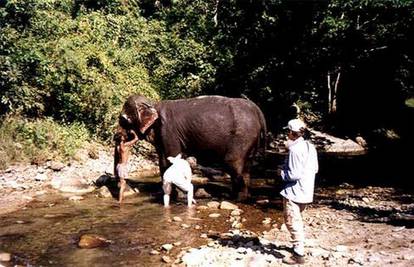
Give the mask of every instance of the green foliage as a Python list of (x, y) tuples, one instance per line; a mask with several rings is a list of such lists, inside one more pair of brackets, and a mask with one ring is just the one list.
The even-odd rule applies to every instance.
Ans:
[[(139, 93), (155, 99), (171, 99), (196, 96), (202, 94), (218, 94), (238, 97), (243, 93), (263, 108), (271, 125), (284, 124), (283, 111), (294, 102), (302, 104), (315, 120), (326, 117), (328, 102), (327, 77), (339, 77), (337, 100), (339, 114), (353, 124), (356, 117), (361, 120), (355, 126), (381, 127), (387, 117), (390, 122), (395, 114), (388, 114), (390, 110), (397, 110), (413, 92), (413, 61), (414, 0), (376, 1), (372, 0), (290, 1), (283, 0), (253, 1), (235, 0), (223, 1), (183, 0), (167, 1), (49, 0), (13, 0), (0, 2), (0, 114), (18, 114), (30, 118), (50, 117), (59, 122), (82, 122), (93, 134), (109, 139), (123, 102), (130, 93)], [(376, 109), (366, 104), (376, 102)]]
[(0, 125), (0, 168), (6, 168), (10, 163), (15, 161), (32, 162), (36, 163), (43, 162), (49, 159), (68, 159), (72, 157), (79, 148), (80, 148), (90, 139), (89, 134), (85, 126), (79, 123), (67, 125), (62, 125), (55, 122), (50, 118), (31, 120), (22, 118), (6, 117)]
[[(161, 20), (147, 20), (140, 15), (140, 9), (137, 1), (54, 1), (40, 0), (20, 1), (6, 1), (5, 7), (0, 7), (0, 23), (4, 26), (0, 30), (0, 65), (1, 77), (0, 114), (19, 114), (30, 117), (49, 116), (65, 122), (79, 121), (83, 123), (94, 133), (108, 139), (116, 123), (117, 116), (126, 97), (135, 92), (155, 99), (188, 97), (200, 94), (204, 87), (211, 86), (214, 78), (214, 68), (210, 61), (211, 51), (198, 37), (205, 36), (200, 30), (202, 25), (190, 31), (181, 20), (175, 22), (171, 19), (168, 26)], [(169, 10), (173, 14), (165, 17), (180, 19), (177, 13), (181, 6)], [(196, 19), (196, 8), (188, 17), (189, 23)], [(200, 1), (196, 5), (203, 5)]]

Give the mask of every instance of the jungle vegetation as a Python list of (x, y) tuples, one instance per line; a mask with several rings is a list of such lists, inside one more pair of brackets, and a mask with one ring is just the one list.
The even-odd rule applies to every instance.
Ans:
[[(176, 99), (208, 94), (216, 94), (235, 97), (246, 96), (258, 104), (264, 111), (270, 130), (275, 133), (286, 123), (290, 106), (296, 103), (309, 125), (344, 136), (371, 136), (378, 135), (405, 138), (412, 134), (413, 110), (411, 103), (414, 96), (414, 49), (410, 44), (414, 43), (414, 1), (408, 0), (196, 0), (0, 0), (0, 109), (2, 138), (0, 145), (3, 151), (15, 142), (45, 147), (53, 132), (64, 133), (58, 139), (68, 140), (74, 137), (81, 140), (91, 137), (110, 141), (123, 100), (130, 94), (137, 93), (156, 99)], [(10, 156), (7, 151), (2, 157)]]

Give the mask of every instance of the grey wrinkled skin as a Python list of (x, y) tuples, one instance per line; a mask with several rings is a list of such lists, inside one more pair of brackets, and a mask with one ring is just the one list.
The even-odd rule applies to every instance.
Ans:
[(230, 98), (219, 96), (203, 96), (195, 98), (175, 100), (167, 100), (154, 103), (144, 97), (137, 95), (132, 95), (126, 100), (119, 118), (119, 126), (125, 130), (133, 129), (139, 134), (139, 139), (145, 139), (154, 145), (159, 156), (160, 171), (162, 175), (168, 166), (167, 156), (176, 156), (179, 152), (186, 156), (195, 156), (200, 163), (221, 163), (232, 179), (233, 194), (244, 200), (248, 195), (248, 188), (250, 180), (249, 167), (252, 158), (259, 147), (265, 148), (266, 124), (262, 111), (252, 101), (241, 98)]

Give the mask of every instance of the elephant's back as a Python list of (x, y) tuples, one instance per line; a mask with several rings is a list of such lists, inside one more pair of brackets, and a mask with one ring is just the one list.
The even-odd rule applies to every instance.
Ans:
[(222, 156), (229, 150), (229, 146), (239, 146), (240, 148), (245, 144), (249, 146), (259, 138), (262, 125), (258, 108), (254, 103), (248, 100), (240, 98), (231, 98), (220, 96), (202, 96), (196, 98), (162, 101), (160, 112), (161, 116), (164, 120), (166, 127), (172, 127), (169, 131), (173, 131), (181, 138), (187, 149), (201, 151), (210, 151)]

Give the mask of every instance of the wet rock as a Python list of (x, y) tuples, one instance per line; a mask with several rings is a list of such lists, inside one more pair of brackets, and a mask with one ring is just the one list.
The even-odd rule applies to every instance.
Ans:
[(195, 196), (197, 198), (211, 198), (211, 195), (210, 194), (206, 192), (204, 188), (199, 188), (195, 193), (194, 197)]
[(199, 210), (205, 210), (209, 208), (210, 207), (203, 205), (199, 205), (201, 206), (197, 206), (196, 209)]
[(183, 262), (188, 266), (197, 266), (201, 264), (203, 260), (204, 256), (204, 252), (201, 250), (192, 250), (184, 255), (182, 258)]
[(244, 212), (240, 209), (236, 209), (232, 210), (232, 211), (230, 215), (233, 216), (239, 216)]
[(370, 202), (370, 199), (366, 197), (363, 197), (362, 200), (363, 202), (368, 203)]
[(9, 253), (4, 252), (0, 252), (0, 262), (7, 262), (11, 261), (11, 254)]
[(262, 224), (267, 225), (269, 225), (271, 222), (271, 218), (267, 218), (269, 217), (265, 218), (262, 222)]
[(44, 181), (48, 179), (48, 175), (44, 173), (38, 173), (35, 178), (35, 181)]
[(90, 149), (88, 152), (88, 154), (89, 158), (97, 160), (98, 158), (99, 160), (99, 152), (95, 149)]
[(401, 256), (402, 261), (403, 260), (410, 261), (414, 260), (414, 255), (410, 254), (409, 255), (409, 251), (408, 253)]
[(338, 245), (335, 247), (335, 251), (338, 252), (346, 252), (348, 251), (348, 247), (343, 245)]
[(178, 222), (182, 222), (182, 218), (178, 217), (179, 216), (174, 216), (173, 219), (173, 221)]
[(173, 245), (171, 244), (163, 244), (161, 247), (163, 250), (168, 251), (172, 249), (173, 247)]
[(357, 143), (361, 146), (363, 147), (367, 147), (367, 143), (365, 139), (363, 137), (359, 136), (358, 135), (355, 139), (356, 143)]
[(94, 186), (90, 186), (88, 182), (82, 177), (78, 175), (74, 174), (69, 177), (64, 175), (57, 175), (52, 178), (51, 184), (53, 188), (63, 192), (81, 194), (83, 194), (91, 192), (95, 190)]
[(80, 201), (84, 199), (82, 196), (72, 196), (68, 199), (71, 201), (75, 201), (74, 202)]
[(209, 247), (215, 247), (216, 245), (215, 241), (211, 241), (206, 245)]
[(238, 222), (239, 221), (235, 221), (232, 223), (232, 227), (238, 229), (242, 228), (242, 223)]
[(55, 218), (59, 216), (58, 214), (46, 214), (42, 217), (47, 218)]
[(238, 209), (238, 206), (227, 201), (222, 201), (220, 205), (220, 209), (233, 210)]
[(52, 161), (50, 164), (50, 168), (54, 171), (61, 171), (65, 166), (66, 165), (61, 162), (56, 161)]
[(85, 234), (80, 237), (80, 241), (78, 243), (78, 247), (86, 249), (96, 248), (99, 247), (103, 247), (109, 245), (111, 242), (103, 237), (98, 235), (92, 234)]
[(163, 256), (162, 259), (164, 262), (168, 263), (172, 262), (171, 258), (168, 256)]
[(220, 204), (219, 202), (215, 201), (211, 201), (207, 203), (207, 205), (209, 208), (213, 208), (215, 209), (219, 208)]
[(87, 150), (85, 149), (78, 149), (74, 156), (74, 159), (80, 162), (84, 162), (88, 161), (89, 156)]
[(358, 264), (362, 266), (363, 264), (364, 266), (364, 256), (362, 254), (358, 254), (348, 260), (348, 264)]
[(48, 193), (44, 190), (39, 190), (41, 191), (37, 191), (35, 194), (36, 196), (40, 196), (45, 194)]
[(262, 200), (257, 200), (256, 203), (260, 205), (268, 204), (269, 202), (269, 200), (267, 199), (260, 199)]
[(329, 251), (326, 250), (322, 248), (314, 248), (309, 250), (311, 256), (314, 257), (319, 257), (319, 256), (327, 258), (329, 255)]

